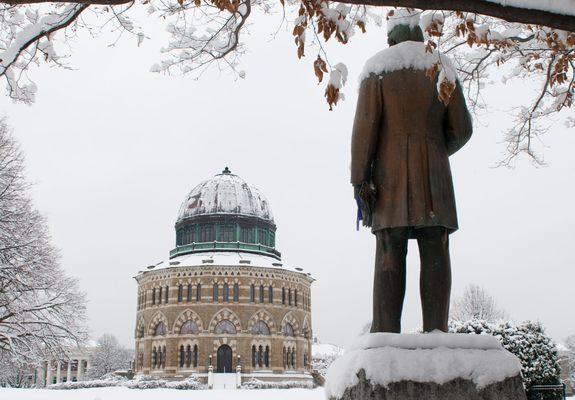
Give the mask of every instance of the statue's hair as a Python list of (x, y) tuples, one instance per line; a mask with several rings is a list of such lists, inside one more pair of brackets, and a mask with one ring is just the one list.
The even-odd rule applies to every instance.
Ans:
[(406, 41), (414, 41), (423, 42), (424, 38), (422, 29), (418, 26), (411, 27), (406, 24), (399, 24), (394, 27), (388, 34), (388, 44), (391, 46)]

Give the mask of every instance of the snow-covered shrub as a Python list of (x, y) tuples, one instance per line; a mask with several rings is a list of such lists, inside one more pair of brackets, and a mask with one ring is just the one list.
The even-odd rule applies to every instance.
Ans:
[(199, 382), (195, 376), (191, 376), (181, 381), (168, 381), (163, 379), (159, 379), (144, 375), (139, 375), (132, 380), (126, 382), (123, 386), (133, 389), (147, 389), (166, 388), (184, 390), (197, 390), (204, 389), (205, 385)]
[(560, 379), (561, 369), (559, 364), (557, 347), (550, 337), (546, 335), (543, 328), (540, 323), (528, 321), (518, 325), (513, 325), (509, 323), (504, 323), (497, 326), (493, 334), (501, 338), (502, 344), (505, 348), (517, 356), (521, 360), (523, 377), (525, 385), (528, 389), (531, 385), (560, 384)]
[(98, 380), (93, 380), (74, 382), (65, 382), (51, 385), (47, 386), (48, 389), (57, 390), (79, 389), (92, 388), (109, 387), (122, 386), (125, 382), (121, 380), (108, 380), (100, 379)]
[(191, 376), (184, 380), (176, 381), (168, 381), (166, 384), (166, 388), (182, 390), (200, 390), (205, 388), (205, 385), (198, 381), (197, 377)]
[(197, 390), (204, 389), (206, 386), (199, 382), (196, 377), (192, 376), (180, 381), (168, 381), (163, 379), (159, 379), (148, 376), (136, 376), (133, 380), (129, 380), (123, 377), (111, 374), (107, 374), (107, 379), (90, 380), (77, 382), (67, 382), (48, 386), (49, 389), (59, 390), (91, 388), (108, 387), (121, 386), (133, 389), (149, 389), (164, 388), (184, 390)]
[(133, 389), (153, 389), (163, 387), (165, 386), (165, 381), (161, 379), (152, 377), (147, 375), (137, 375), (134, 379), (127, 382), (124, 386)]
[(456, 333), (486, 334), (491, 335), (495, 324), (491, 324), (484, 320), (478, 319), (473, 319), (468, 321), (450, 321), (449, 330)]
[(271, 382), (263, 381), (253, 378), (250, 379), (250, 380), (242, 384), (241, 387), (243, 389), (290, 389), (295, 388), (314, 389), (314, 384), (310, 381), (293, 381), (275, 382)]
[[(483, 320), (473, 320), (465, 322), (451, 322), (450, 330), (457, 333), (486, 334), (499, 338), (503, 347), (518, 357), (522, 366), (523, 383), (527, 391), (534, 385), (550, 385), (559, 384), (561, 371), (558, 359), (558, 353), (556, 345), (549, 336), (545, 334), (541, 323), (528, 321), (518, 324), (506, 322), (491, 324)], [(547, 400), (557, 399), (561, 397), (558, 393), (548, 392), (538, 395), (538, 399)]]

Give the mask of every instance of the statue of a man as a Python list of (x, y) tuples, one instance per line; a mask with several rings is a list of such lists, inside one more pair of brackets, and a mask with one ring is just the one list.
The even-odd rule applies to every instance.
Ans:
[(438, 97), (437, 81), (431, 79), (426, 72), (437, 60), (441, 60), (444, 68), (450, 67), (449, 60), (435, 52), (426, 52), (422, 31), (418, 25), (408, 20), (394, 26), (388, 34), (389, 49), (383, 50), (367, 62), (360, 88), (352, 138), (351, 180), (360, 209), (363, 213), (364, 225), (371, 226), (377, 241), (374, 287), (372, 332), (400, 332), (402, 311), (406, 281), (406, 260), (408, 239), (417, 239), (421, 261), (420, 286), (424, 331), (440, 330), (447, 331), (451, 284), (451, 273), (448, 235), (458, 229), (455, 200), (449, 158), (469, 140), (472, 133), (472, 125), (461, 87), (452, 70), (455, 87), (446, 106)]

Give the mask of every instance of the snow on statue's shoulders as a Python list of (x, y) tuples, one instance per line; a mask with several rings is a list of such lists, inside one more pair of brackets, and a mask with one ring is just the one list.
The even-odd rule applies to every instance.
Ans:
[(367, 60), (359, 79), (360, 82), (372, 74), (378, 74), (405, 69), (426, 70), (433, 67), (435, 64), (439, 64), (441, 70), (446, 78), (451, 82), (455, 82), (457, 75), (456, 71), (448, 57), (436, 51), (430, 52), (426, 51), (426, 46), (424, 42), (406, 41), (385, 49), (377, 53)]

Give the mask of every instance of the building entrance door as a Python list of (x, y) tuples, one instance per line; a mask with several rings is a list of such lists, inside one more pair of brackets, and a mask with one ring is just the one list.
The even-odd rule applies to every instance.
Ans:
[(233, 355), (232, 350), (230, 346), (224, 344), (218, 348), (217, 353), (217, 373), (229, 373), (234, 372), (232, 368), (232, 363)]

